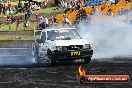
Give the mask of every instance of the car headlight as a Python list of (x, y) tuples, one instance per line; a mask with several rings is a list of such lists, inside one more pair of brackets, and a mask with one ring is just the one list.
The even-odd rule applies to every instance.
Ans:
[(61, 51), (62, 51), (62, 46), (56, 46), (56, 50)]
[(85, 44), (84, 48), (88, 48), (91, 49), (91, 45), (89, 44)]

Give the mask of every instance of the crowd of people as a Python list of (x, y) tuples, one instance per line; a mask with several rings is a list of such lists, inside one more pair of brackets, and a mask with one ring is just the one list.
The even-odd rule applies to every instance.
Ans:
[(20, 12), (21, 13), (25, 12), (30, 8), (32, 11), (37, 10), (38, 10), (47, 6), (50, 1), (51, 0), (43, 0), (40, 2), (35, 1), (31, 2), (29, 2), (25, 0), (25, 2), (24, 3), (18, 2), (18, 4), (14, 6), (13, 7), (12, 2), (8, 1), (6, 4), (1, 0), (0, 3), (0, 15), (11, 14), (15, 14)]
[(20, 30), (21, 17), (17, 17), (15, 20), (12, 14), (15, 13), (20, 13), (27, 12), (25, 13), (24, 22), (24, 27), (29, 27), (30, 25), (30, 17), (33, 11), (35, 12), (34, 17), (35, 17), (35, 21), (38, 22), (38, 29), (40, 30), (50, 26), (66, 24), (67, 25), (72, 25), (73, 23), (77, 23), (81, 20), (85, 19), (89, 17), (97, 12), (102, 13), (106, 15), (111, 15), (116, 14), (121, 11), (124, 10), (128, 10), (126, 11), (132, 10), (132, 2), (127, 0), (128, 1), (124, 0), (92, 0), (94, 3), (95, 4), (91, 4), (91, 0), (72, 0), (68, 0), (68, 2), (65, 0), (59, 0), (58, 4), (56, 6), (53, 10), (63, 9), (61, 10), (65, 12), (63, 14), (59, 14), (54, 17), (52, 17), (48, 18), (44, 16), (39, 14), (38, 10), (43, 8), (47, 6), (52, 0), (43, 0), (40, 2), (31, 2), (33, 3), (27, 2), (25, 1), (23, 6), (21, 2), (20, 2), (15, 6), (14, 7), (10, 1), (8, 1), (7, 5), (0, 3), (0, 15), (7, 15), (7, 21), (14, 20), (12, 21), (16, 21), (16, 30)]
[[(30, 0), (28, 2), (28, 0), (23, 3), (22, 2), (18, 2), (18, 3), (17, 5), (13, 5), (12, 2), (9, 1), (6, 3), (2, 0), (0, 2), (0, 17), (6, 17), (6, 21), (10, 21), (14, 22), (15, 20), (16, 24), (16, 30), (19, 30), (20, 28), (20, 26), (19, 26), (21, 22), (22, 19), (24, 22), (24, 27), (26, 27), (30, 26), (30, 19), (31, 13), (32, 15), (34, 10), (36, 12), (35, 16), (37, 14), (37, 10), (39, 10), (47, 7), (48, 5), (51, 1), (52, 0), (43, 0), (40, 2), (35, 1), (29, 2)], [(23, 20), (23, 17), (17, 16), (19, 17), (14, 17), (14, 14), (18, 14), (19, 13), (24, 13), (25, 15)], [(39, 18), (38, 16), (37, 20)]]
[[(127, 0), (118, 0), (120, 1), (114, 0), (116, 1), (112, 0), (99, 0), (95, 1), (95, 3), (100, 1), (100, 4), (87, 5), (86, 3), (88, 3), (91, 1), (89, 0), (90, 1), (86, 0), (71, 0), (71, 2), (66, 4), (69, 6), (66, 7), (65, 14), (58, 14), (56, 17), (57, 22), (58, 24), (62, 24), (64, 20), (64, 17), (68, 19), (70, 19), (68, 20), (72, 23), (77, 22), (83, 19), (86, 19), (86, 17), (90, 17), (89, 16), (94, 14), (98, 12), (99, 13), (101, 13), (105, 15), (112, 15), (117, 14), (123, 11), (128, 11), (132, 10), (132, 2)], [(65, 0), (61, 0), (63, 1)]]
[(60, 2), (58, 2), (58, 6), (54, 9), (56, 10), (59, 9), (63, 9), (64, 11), (64, 13), (63, 14), (59, 14), (53, 18), (55, 19), (52, 23), (53, 26), (54, 24), (61, 25), (72, 25), (72, 24), (80, 22), (82, 20), (87, 19), (85, 20), (90, 20), (90, 16), (92, 15), (92, 16), (96, 14), (96, 13), (100, 13), (106, 15), (113, 15), (118, 14), (123, 11), (132, 11), (132, 2), (128, 0), (92, 0), (95, 2), (93, 3), (98, 3), (96, 4), (88, 4), (92, 1), (90, 0), (70, 0), (70, 2), (66, 2), (66, 0), (60, 0)]

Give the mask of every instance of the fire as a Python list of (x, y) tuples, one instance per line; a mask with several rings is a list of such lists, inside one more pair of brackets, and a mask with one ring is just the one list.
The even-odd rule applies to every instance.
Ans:
[(84, 76), (86, 73), (84, 69), (83, 70), (82, 66), (79, 66), (78, 71), (80, 76)]

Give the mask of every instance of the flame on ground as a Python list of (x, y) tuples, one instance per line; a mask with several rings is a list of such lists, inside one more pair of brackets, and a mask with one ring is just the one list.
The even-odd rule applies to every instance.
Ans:
[(83, 66), (79, 66), (78, 71), (78, 72), (80, 76), (84, 76), (86, 73), (84, 69), (81, 67)]

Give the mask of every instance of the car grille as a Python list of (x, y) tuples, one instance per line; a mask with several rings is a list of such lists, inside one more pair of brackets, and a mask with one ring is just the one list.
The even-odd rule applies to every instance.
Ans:
[(63, 50), (68, 50), (66, 51), (73, 50), (81, 50), (83, 47), (83, 45), (71, 45), (69, 46), (63, 46)]

